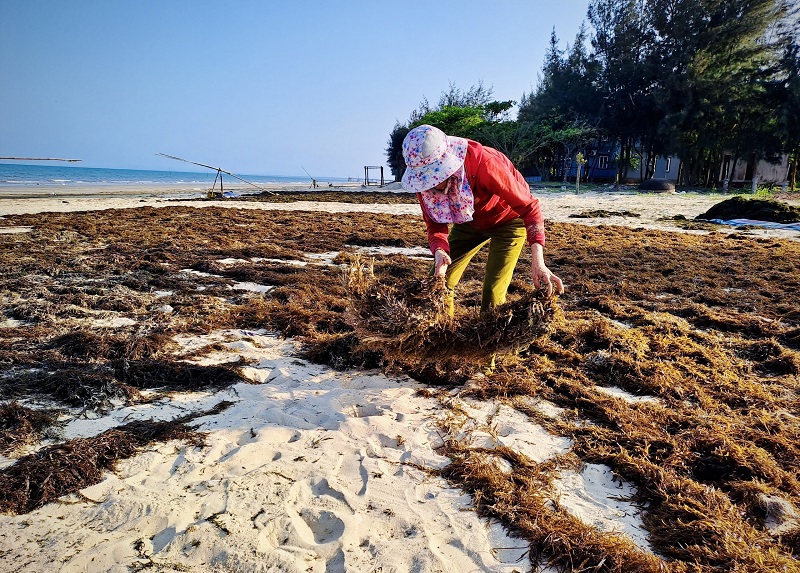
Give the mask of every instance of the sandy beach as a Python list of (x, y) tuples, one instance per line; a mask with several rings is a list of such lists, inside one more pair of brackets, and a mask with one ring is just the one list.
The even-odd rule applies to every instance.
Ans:
[[(206, 200), (206, 189), (173, 185), (129, 186), (53, 186), (37, 188), (34, 192), (28, 187), (0, 187), (0, 216), (46, 212), (74, 212), (122, 208), (182, 206), (274, 210), (294, 210), (324, 212), (372, 212), (417, 215), (420, 209), (415, 203), (386, 205), (324, 202), (320, 201), (297, 201), (290, 203), (249, 202), (225, 200)], [(533, 188), (532, 192), (539, 200), (547, 220), (592, 225), (618, 225), (635, 228), (654, 229), (706, 234), (707, 230), (689, 229), (673, 220), (676, 216), (693, 219), (731, 196), (716, 194), (680, 193), (648, 194), (627, 190), (618, 192), (594, 191), (576, 193), (572, 191), (538, 191)], [(798, 231), (791, 230), (750, 228), (744, 231), (754, 236), (782, 238), (798, 240)], [(331, 188), (336, 191), (382, 191), (402, 193), (401, 185), (393, 183), (384, 186), (365, 188), (356, 184), (343, 184)], [(307, 184), (289, 185), (265, 184), (260, 188), (275, 192), (311, 192)], [(225, 188), (242, 195), (261, 192), (240, 183)], [(606, 211), (600, 216), (579, 216), (589, 211)], [(735, 227), (723, 228), (723, 232), (739, 232)], [(800, 205), (800, 199), (787, 201), (794, 205)]]
[[(502, 473), (513, 471), (504, 457), (490, 452), (510, 450), (539, 464), (571, 452), (572, 439), (552, 434), (522, 411), (535, 411), (544, 419), (557, 419), (565, 410), (537, 397), (516, 408), (504, 402), (464, 397), (470, 383), (434, 396), (413, 378), (367, 370), (337, 370), (300, 358), (298, 343), (265, 330), (224, 329), (176, 337), (177, 353), (206, 366), (242, 360), (245, 381), (220, 391), (169, 393), (148, 404), (120, 405), (102, 414), (79, 410), (63, 412), (58, 434), (0, 460), (0, 468), (12, 468), (16, 458), (55, 443), (93, 436), (132, 420), (169, 420), (190, 412), (203, 412), (223, 402), (231, 404), (222, 412), (197, 418), (197, 429), (207, 435), (203, 447), (175, 441), (158, 444), (118, 464), (102, 481), (23, 515), (0, 515), (0, 571), (132, 571), (251, 572), (262, 571), (323, 572), (450, 572), (487, 571), (508, 573), (533, 571), (527, 544), (494, 521), (478, 517), (472, 496), (428, 471), (446, 467), (451, 460), (440, 453), (445, 441), (457, 439), (482, 452)], [(133, 189), (106, 188), (49, 190), (23, 195), (24, 189), (0, 189), (0, 222), (13, 215), (159, 207), (183, 207), (419, 215), (418, 204), (365, 204), (306, 201), (283, 203), (202, 200), (198, 189), (150, 187)], [(608, 225), (691, 233), (709, 233), (681, 228), (673, 217), (693, 218), (724, 199), (721, 195), (551, 192), (539, 195), (546, 220), (595, 226)], [(633, 497), (636, 489), (605, 465), (590, 463), (558, 475), (551, 501), (596, 531), (617, 536), (651, 557), (654, 553)], [(122, 332), (142, 319), (105, 313), (92, 326), (99, 332)], [(744, 233), (753, 238), (800, 239), (798, 231), (729, 228), (724, 234)], [(633, 404), (659, 400), (614, 387), (602, 389), (612, 399)], [(337, 252), (298, 257), (292, 265), (332, 267)], [(365, 254), (393, 253), (426, 259), (430, 256), (421, 248), (363, 248)], [(230, 292), (269, 293), (274, 286), (242, 281), (230, 285)], [(21, 321), (2, 319), (4, 332), (27, 327)], [(5, 225), (4, 233), (31, 233), (33, 227)], [(575, 217), (597, 209), (612, 213), (598, 217)], [(238, 263), (233, 258), (214, 261), (221, 268)], [(446, 418), (455, 412), (463, 416), (457, 425)], [(191, 354), (202, 348), (212, 349), (196, 360)], [(167, 301), (156, 312), (173, 313)], [(155, 293), (168, 301), (171, 292)]]

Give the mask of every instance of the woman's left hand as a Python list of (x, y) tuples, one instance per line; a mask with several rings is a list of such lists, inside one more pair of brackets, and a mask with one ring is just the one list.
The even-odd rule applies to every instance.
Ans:
[(532, 273), (533, 283), (536, 288), (545, 288), (549, 297), (554, 293), (563, 294), (564, 290), (563, 284), (560, 278), (551, 272), (544, 263), (543, 254), (543, 247), (539, 243), (532, 245)]
[(560, 278), (554, 274), (545, 266), (537, 267), (535, 264), (532, 269), (534, 286), (537, 288), (546, 288), (548, 297), (554, 293), (563, 294), (564, 290), (563, 284)]

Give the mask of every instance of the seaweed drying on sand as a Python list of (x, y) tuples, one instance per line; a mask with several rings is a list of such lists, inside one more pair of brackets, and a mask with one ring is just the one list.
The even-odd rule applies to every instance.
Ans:
[(792, 206), (784, 202), (775, 200), (747, 198), (740, 196), (734, 196), (715, 205), (706, 212), (697, 216), (697, 220), (717, 220), (750, 219), (781, 223), (787, 223), (800, 222), (800, 208)]
[(416, 194), (404, 192), (403, 193), (380, 191), (340, 191), (332, 190), (328, 191), (310, 190), (308, 191), (278, 191), (270, 193), (261, 193), (242, 196), (237, 200), (248, 201), (282, 203), (298, 201), (330, 201), (360, 204), (381, 203), (386, 204), (409, 203), (413, 204), (417, 203)]
[(172, 440), (193, 441), (195, 446), (201, 447), (203, 434), (195, 431), (187, 425), (193, 419), (223, 411), (229, 404), (222, 402), (209, 411), (197, 413), (167, 422), (157, 422), (152, 420), (131, 422), (90, 438), (73, 439), (65, 443), (46, 447), (33, 454), (22, 457), (12, 466), (0, 471), (0, 512), (27, 513), (61, 497), (100, 482), (104, 472), (112, 470), (117, 461), (131, 457), (149, 444)]
[[(360, 243), (425, 246), (420, 219), (410, 216), (290, 213), (171, 207), (78, 214), (27, 215), (7, 218), (3, 224), (34, 227), (30, 233), (0, 236), (0, 287), (5, 318), (18, 325), (0, 330), (0, 388), (12, 399), (13, 381), (57, 367), (73, 374), (55, 386), (86, 379), (118, 393), (116, 399), (136, 399), (137, 386), (170, 385), (172, 375), (159, 378), (147, 365), (157, 361), (176, 368), (189, 357), (174, 353), (174, 335), (232, 328), (264, 328), (301, 339), (307, 356), (341, 368), (363, 366), (404, 370), (423, 382), (464, 383), (457, 394), (474, 400), (501, 402), (574, 443), (570, 453), (540, 464), (504, 448), (481, 449), (463, 435), (464, 418), (452, 393), (438, 387), (427, 390), (448, 414), (441, 427), (444, 451), (453, 462), (440, 473), (471, 494), (480, 514), (498, 520), (530, 542), (532, 558), (564, 570), (629, 571), (798, 571), (800, 526), (789, 511), (776, 518), (775, 507), (800, 508), (798, 395), (800, 368), (800, 244), (717, 232), (695, 235), (616, 227), (550, 223), (548, 245), (549, 263), (564, 278), (568, 291), (549, 307), (541, 300), (545, 320), (525, 338), (525, 344), (470, 346), (436, 336), (438, 325), (414, 338), (379, 335), (387, 325), (370, 323), (387, 303), (376, 295), (394, 290), (396, 302), (422, 293), (429, 262), (402, 255), (377, 257), (360, 296), (347, 289), (348, 266)], [(634, 485), (654, 554), (644, 552), (620, 537), (583, 524), (559, 506), (552, 477), (584, 463), (603, 463)], [(467, 341), (469, 321), (480, 305), (481, 264), (471, 266), (457, 289), (456, 332)], [(531, 305), (524, 258), (508, 293), (511, 310)], [(233, 289), (240, 279), (275, 287), (267, 293)], [(434, 355), (460, 368), (425, 369)], [(141, 366), (141, 376), (124, 377), (124, 363)], [(330, 265), (307, 255), (338, 253)], [(400, 327), (414, 313), (397, 306)], [(495, 353), (495, 371), (485, 373), (486, 357)], [(640, 400), (608, 394), (615, 387)], [(500, 469), (495, 459), (502, 458), (512, 471)]]

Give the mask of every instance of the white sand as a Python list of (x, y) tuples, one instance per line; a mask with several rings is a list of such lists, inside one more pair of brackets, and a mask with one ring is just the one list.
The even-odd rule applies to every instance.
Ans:
[[(198, 419), (199, 429), (209, 433), (204, 449), (177, 443), (160, 444), (122, 463), (98, 484), (23, 516), (0, 516), (0, 571), (64, 572), (144, 570), (206, 572), (481, 571), (530, 571), (525, 542), (509, 537), (500, 525), (479, 519), (468, 496), (418, 468), (439, 469), (449, 462), (436, 451), (446, 437), (437, 422), (448, 413), (438, 400), (415, 395), (418, 384), (407, 378), (389, 378), (377, 372), (339, 372), (298, 359), (294, 343), (262, 332), (229, 331), (179, 340), (185, 352), (219, 341), (228, 349), (203, 359), (207, 364), (242, 357), (250, 361), (244, 372), (255, 384), (240, 384), (218, 393), (175, 394), (152, 404), (120, 408), (103, 417), (68, 419), (62, 439), (90, 436), (134, 419), (172, 419), (193, 411), (203, 411), (226, 399), (234, 404), (222, 413)], [(646, 536), (635, 508), (624, 500), (633, 490), (603, 466), (589, 465), (580, 473), (566, 472), (557, 479), (558, 502), (587, 524), (624, 535), (648, 551)], [(477, 447), (506, 446), (538, 462), (570, 450), (570, 439), (551, 435), (511, 406), (462, 399), (455, 390), (447, 398), (465, 414), (457, 435)], [(631, 210), (643, 215), (637, 219), (620, 218), (619, 224), (665, 229), (658, 217), (682, 214), (692, 218), (720, 200), (719, 196), (559, 194), (541, 198), (547, 219), (608, 225), (608, 220), (569, 219), (570, 214), (590, 209)], [(174, 205), (221, 205), (233, 208), (343, 210), (419, 214), (416, 205), (285, 204), (172, 201), (139, 195), (130, 197), (93, 197), (0, 199), (0, 214)], [(95, 325), (99, 328), (124, 328), (131, 319), (123, 316)], [(546, 415), (559, 416), (559, 409), (548, 403), (532, 404)], [(270, 285), (241, 284), (241, 288), (263, 293)], [(612, 396), (627, 400), (642, 400), (615, 388)], [(334, 252), (318, 258), (316, 264), (330, 264)], [(26, 328), (23, 323), (5, 321), (2, 328)], [(499, 455), (495, 461), (502, 471), (510, 468)], [(410, 256), (425, 256), (417, 250), (408, 250)], [(0, 460), (5, 468), (14, 460)]]

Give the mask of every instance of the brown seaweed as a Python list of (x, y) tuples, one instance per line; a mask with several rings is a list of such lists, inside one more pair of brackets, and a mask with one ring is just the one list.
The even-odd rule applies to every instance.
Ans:
[(203, 434), (192, 429), (187, 424), (198, 417), (219, 413), (230, 404), (222, 402), (210, 410), (185, 416), (174, 421), (160, 422), (150, 420), (133, 422), (106, 431), (95, 437), (74, 439), (57, 445), (45, 447), (37, 452), (18, 459), (15, 464), (0, 471), (0, 512), (18, 514), (30, 512), (47, 503), (101, 481), (103, 473), (112, 470), (119, 460), (130, 458), (148, 444), (173, 440), (193, 441), (195, 445), (202, 445)]
[[(359, 244), (425, 246), (424, 227), (419, 217), (370, 214), (327, 214), (206, 208), (167, 207), (85, 213), (8, 216), (3, 224), (32, 226), (30, 234), (0, 236), (0, 289), (4, 316), (24, 321), (21, 327), (0, 329), (0, 389), (11, 399), (15, 385), (26, 376), (64, 388), (82, 378), (115, 392), (177, 381), (176, 387), (202, 375), (172, 367), (183, 359), (169, 346), (173, 334), (207, 332), (221, 328), (265, 328), (302, 339), (309, 357), (342, 368), (363, 365), (403, 371), (429, 383), (469, 383), (461, 392), (480, 400), (502, 401), (575, 444), (569, 457), (537, 465), (509, 451), (497, 451), (516, 468), (511, 475), (486, 467), (486, 454), (450, 440), (445, 451), (453, 461), (444, 477), (472, 494), (480, 514), (499, 520), (530, 543), (532, 559), (564, 570), (625, 571), (798, 571), (798, 529), (773, 533), (763, 499), (780, 499), (791, 507), (800, 508), (800, 421), (797, 416), (800, 355), (800, 243), (719, 232), (697, 235), (601, 225), (549, 224), (547, 262), (564, 279), (568, 290), (555, 301), (538, 301), (525, 284), (530, 262), (523, 256), (508, 298), (519, 332), (479, 316), (483, 253), (476, 258), (456, 291), (456, 314), (451, 325), (441, 319), (424, 280), (430, 264), (399, 255), (377, 259), (359, 294), (351, 294), (339, 268), (291, 265), (252, 259), (300, 259), (307, 253), (354, 250)], [(634, 485), (656, 557), (641, 552), (624, 540), (577, 522), (549, 497), (556, 472), (584, 463), (603, 463)], [(93, 317), (129, 316), (138, 325), (100, 334), (85, 323)], [(278, 287), (266, 295), (232, 294), (226, 285), (243, 278)], [(601, 393), (603, 386), (617, 386), (655, 401), (630, 402)], [(532, 397), (563, 407), (563, 415), (550, 419), (530, 406)], [(524, 310), (537, 300), (545, 310), (538, 325), (530, 331)], [(219, 277), (200, 277), (180, 272), (201, 264), (219, 271)], [(446, 393), (430, 392), (447, 412), (457, 412)], [(246, 259), (232, 266), (215, 263), (222, 258)], [(156, 290), (174, 290), (173, 295), (157, 298)], [(48, 474), (32, 476), (38, 488)], [(494, 371), (485, 367), (494, 354)], [(169, 303), (172, 313), (158, 310)]]

